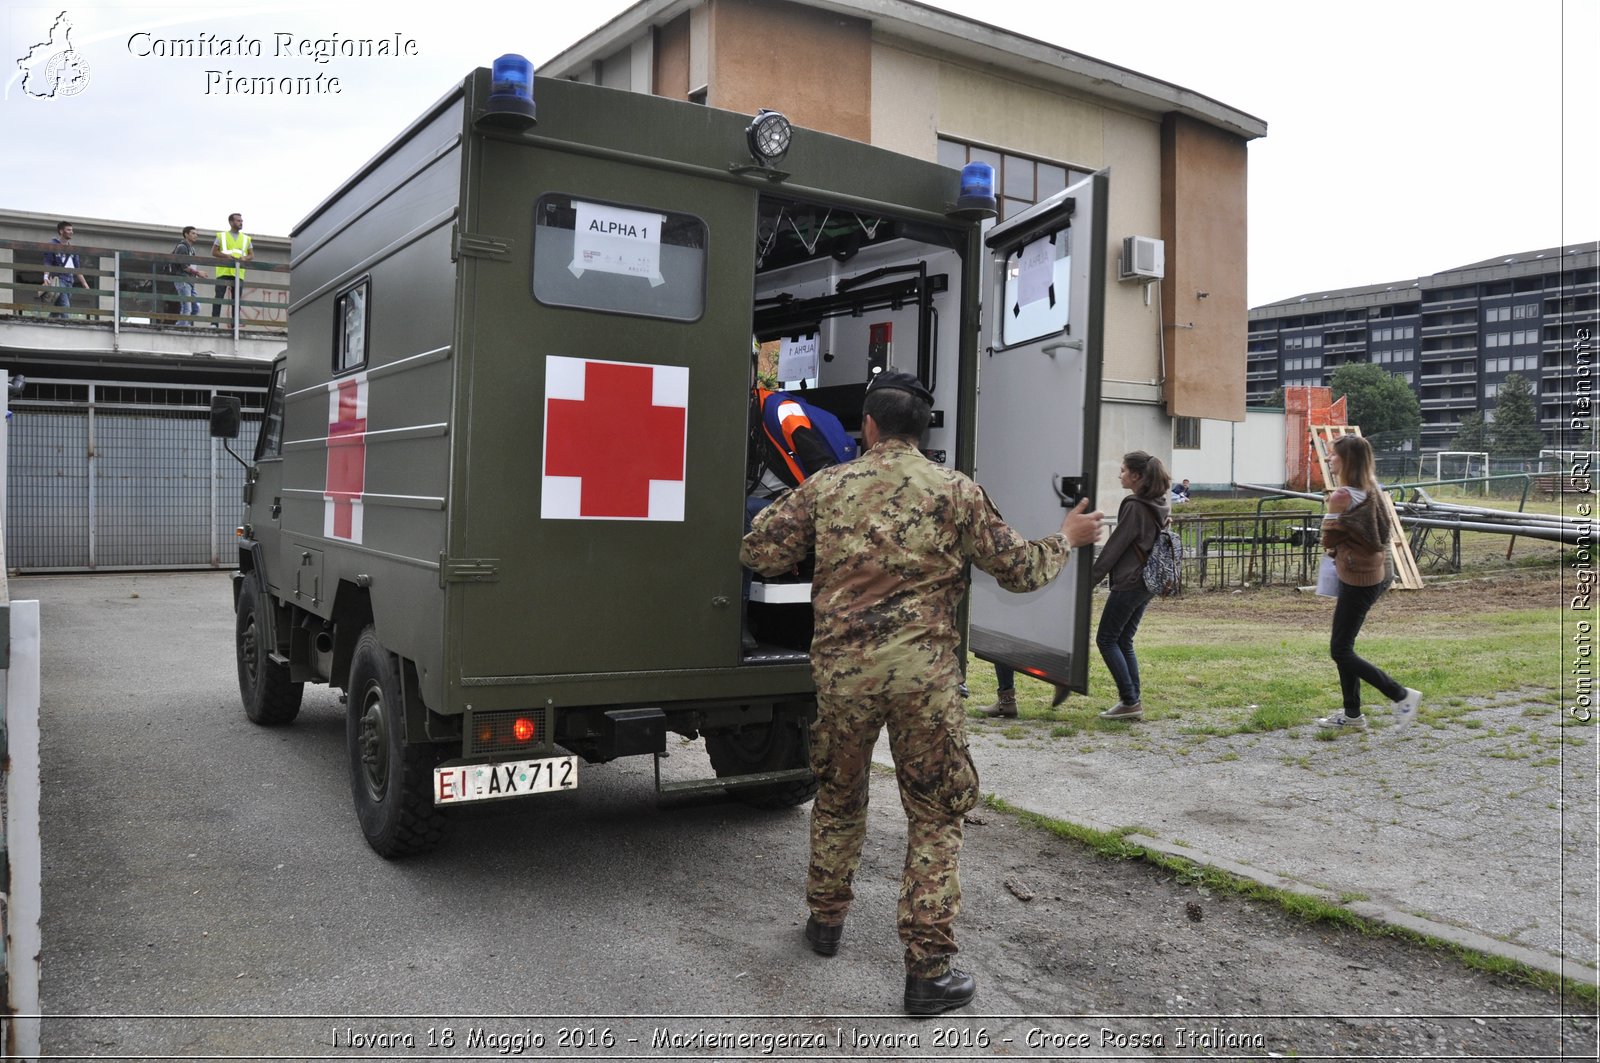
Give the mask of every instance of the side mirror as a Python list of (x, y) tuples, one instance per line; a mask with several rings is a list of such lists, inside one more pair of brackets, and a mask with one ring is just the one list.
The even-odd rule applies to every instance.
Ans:
[(213, 398), (210, 410), (210, 434), (213, 438), (234, 439), (238, 437), (241, 425), (241, 399), (237, 397), (217, 396)]

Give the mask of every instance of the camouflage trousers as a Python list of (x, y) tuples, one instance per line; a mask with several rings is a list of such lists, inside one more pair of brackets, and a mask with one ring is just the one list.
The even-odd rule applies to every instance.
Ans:
[(807, 902), (819, 923), (842, 924), (853, 897), (852, 882), (860, 861), (865, 836), (872, 752), (880, 730), (887, 726), (902, 804), (908, 820), (906, 855), (896, 917), (908, 975), (923, 978), (942, 976), (957, 948), (951, 928), (961, 906), (958, 867), (963, 815), (977, 804), (980, 782), (968, 751), (960, 693), (953, 689), (853, 696), (819, 695), (818, 716), (811, 736), (811, 765), (820, 785), (812, 809)]

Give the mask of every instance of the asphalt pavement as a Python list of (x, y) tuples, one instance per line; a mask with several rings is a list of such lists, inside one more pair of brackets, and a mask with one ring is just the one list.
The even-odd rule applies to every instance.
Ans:
[[(1271, 886), (1346, 906), (1355, 914), (1592, 984), (1597, 982), (1597, 746), (1594, 725), (1564, 727), (1552, 694), (1478, 700), (1465, 715), (1431, 719), (1425, 698), (1418, 723), (1401, 729), (1376, 714), (1368, 732), (1322, 739), (1310, 725), (1282, 731), (1221, 737), (1186, 733), (1182, 720), (1156, 719), (1071, 733), (1047, 720), (969, 720), (970, 741), (984, 791), (1020, 809), (1096, 830), (1121, 834), (1135, 828), (1137, 844)], [(875, 752), (880, 763), (892, 764), (885, 740)], [(1560, 743), (1530, 740), (1531, 734), (1559, 736)]]

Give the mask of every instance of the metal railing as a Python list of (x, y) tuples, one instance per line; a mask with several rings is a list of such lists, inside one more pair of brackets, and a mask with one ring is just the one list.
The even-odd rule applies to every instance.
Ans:
[[(233, 285), (211, 274), (221, 263), (210, 256), (187, 256), (75, 244), (70, 247), (81, 265), (72, 269), (45, 265), (45, 256), (59, 252), (63, 245), (47, 242), (0, 239), (0, 315), (39, 321), (106, 327), (119, 334), (126, 327), (156, 328), (219, 327), (229, 329), (236, 339), (246, 333), (285, 333), (287, 326), (290, 266), (252, 261), (244, 267), (243, 284)], [(179, 294), (176, 284), (193, 284), (194, 294)], [(190, 265), (206, 272), (197, 277), (180, 272)], [(197, 304), (197, 313), (182, 313), (182, 303)], [(58, 279), (58, 283), (45, 284), (46, 275)], [(58, 305), (63, 296), (71, 305)], [(58, 278), (71, 278), (65, 285)]]
[(1204, 589), (1274, 585), (1301, 586), (1314, 582), (1321, 551), (1317, 544), (1320, 532), (1321, 508), (1310, 508), (1230, 514), (1199, 514), (1174, 516), (1172, 523), (1183, 545), (1181, 588)]

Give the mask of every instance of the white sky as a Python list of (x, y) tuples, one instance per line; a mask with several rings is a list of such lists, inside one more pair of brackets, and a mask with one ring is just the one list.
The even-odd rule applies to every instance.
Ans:
[[(1269, 134), (1249, 147), (1250, 305), (1331, 288), (1406, 279), (1483, 259), (1600, 237), (1600, 0), (1463, 1), (1345, 0), (1337, 4), (1097, 0), (936, 0), (934, 5), (1189, 88), (1267, 121)], [(237, 209), (252, 233), (286, 235), (319, 201), (469, 70), (509, 50), (541, 63), (631, 5), (627, 0), (590, 2), (321, 4), (60, 2), (49, 6), (9, 3), (0, 19), (0, 207), (78, 218), (106, 218), (216, 229)], [(91, 70), (86, 90), (67, 99), (37, 100), (23, 94), (14, 65), (65, 10), (73, 25), (73, 43)], [(278, 32), (301, 38), (406, 36), (417, 40), (418, 55), (397, 59), (336, 59), (326, 64), (270, 54)], [(341, 94), (267, 98), (206, 92), (208, 68), (258, 76), (337, 75)], [(158, 38), (245, 35), (265, 42), (263, 58), (135, 57), (128, 39), (139, 32)]]

